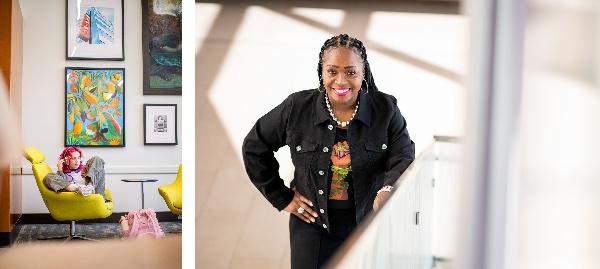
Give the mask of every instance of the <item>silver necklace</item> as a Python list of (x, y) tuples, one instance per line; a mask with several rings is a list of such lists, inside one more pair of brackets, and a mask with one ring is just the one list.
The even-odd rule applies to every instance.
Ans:
[(337, 125), (342, 127), (342, 128), (346, 127), (355, 116), (356, 115), (359, 104), (359, 100), (357, 100), (357, 104), (353, 113), (351, 117), (348, 121), (341, 122), (334, 114), (329, 102), (328, 96), (326, 92), (325, 93), (325, 98), (328, 111), (333, 120), (336, 121)]

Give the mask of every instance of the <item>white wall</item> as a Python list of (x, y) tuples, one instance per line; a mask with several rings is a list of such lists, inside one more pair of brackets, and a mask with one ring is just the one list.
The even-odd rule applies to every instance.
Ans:
[[(181, 96), (146, 96), (142, 95), (143, 77), (141, 1), (125, 1), (124, 38), (125, 61), (65, 61), (65, 0), (20, 0), (23, 15), (23, 71), (22, 118), (23, 144), (37, 147), (47, 156), (49, 164), (54, 168), (57, 156), (64, 144), (64, 68), (69, 66), (125, 68), (125, 124), (126, 148), (84, 148), (86, 157), (101, 156), (107, 163), (106, 167), (107, 173), (106, 185), (113, 191), (116, 212), (127, 211), (140, 207), (140, 184), (120, 182), (122, 178), (155, 178), (160, 180), (156, 183), (145, 184), (146, 196), (146, 207), (154, 207), (158, 212), (168, 210), (155, 188), (176, 178), (177, 167), (181, 160), (181, 145), (173, 146), (143, 146), (143, 104), (148, 103), (178, 104), (178, 140), (181, 144)], [(47, 212), (31, 175), (23, 175), (23, 213), (40, 213)], [(23, 159), (22, 164), (24, 173), (31, 173), (29, 162)]]

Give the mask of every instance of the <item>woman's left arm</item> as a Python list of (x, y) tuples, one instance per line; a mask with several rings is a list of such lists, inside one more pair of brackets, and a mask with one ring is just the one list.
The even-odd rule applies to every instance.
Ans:
[(389, 196), (391, 189), (386, 186), (393, 186), (398, 179), (409, 166), (415, 158), (415, 146), (408, 133), (406, 121), (400, 112), (396, 104), (396, 100), (394, 98), (394, 110), (388, 130), (388, 157), (386, 161), (386, 170), (384, 174), (384, 187), (377, 194), (374, 200), (373, 207), (377, 211)]
[(397, 180), (409, 166), (415, 158), (415, 145), (408, 133), (406, 120), (401, 114), (394, 99), (394, 110), (388, 130), (388, 157), (386, 163), (386, 170), (384, 176), (384, 182), (383, 186), (393, 186)]

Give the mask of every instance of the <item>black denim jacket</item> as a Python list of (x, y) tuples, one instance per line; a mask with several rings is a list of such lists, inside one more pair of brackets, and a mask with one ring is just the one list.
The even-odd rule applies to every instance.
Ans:
[[(286, 144), (290, 147), (292, 161), (295, 169), (291, 187), (313, 202), (314, 209), (319, 215), (315, 224), (326, 229), (330, 226), (327, 218), (328, 184), (328, 175), (330, 171), (330, 151), (335, 139), (335, 123), (331, 118), (327, 110), (323, 93), (313, 89), (293, 93), (279, 105), (259, 119), (244, 140), (242, 151), (246, 171), (251, 181), (273, 206), (282, 211), (292, 200), (294, 193), (290, 188), (286, 187), (278, 171), (279, 165), (273, 153)], [(415, 153), (414, 143), (409, 136), (405, 119), (400, 112), (393, 96), (377, 91), (364, 94), (360, 91), (358, 113), (348, 126), (348, 138), (352, 160), (353, 182), (357, 224), (371, 211), (376, 192), (383, 186), (393, 185), (414, 159)]]

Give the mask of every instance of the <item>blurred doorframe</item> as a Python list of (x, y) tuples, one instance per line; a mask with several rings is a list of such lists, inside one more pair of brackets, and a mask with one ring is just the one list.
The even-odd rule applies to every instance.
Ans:
[[(15, 113), (1, 113), (0, 120), (2, 123), (2, 131), (12, 133), (3, 135), (20, 137), (20, 121), (22, 62), (22, 39), (23, 19), (18, 0), (11, 0), (9, 1), (0, 1), (0, 70), (3, 78), (1, 82), (3, 85), (0, 99), (4, 97), (4, 104), (10, 103), (9, 108), (3, 107), (8, 111), (17, 112)], [(5, 161), (0, 162), (0, 246), (5, 246), (11, 243), (19, 230), (15, 227), (21, 214), (21, 185), (20, 178), (13, 177), (11, 173), (11, 163), (14, 163), (13, 156), (8, 155)], [(6, 152), (6, 145), (0, 145), (0, 148)], [(6, 122), (18, 123), (15, 126), (6, 126), (11, 124)]]
[(515, 268), (517, 235), (518, 191), (517, 185), (518, 168), (517, 129), (519, 118), (522, 86), (523, 38), (525, 2), (520, 0), (470, 0), (465, 3), (466, 13), (470, 20), (470, 49), (469, 70), (467, 80), (467, 125), (465, 129), (465, 147), (463, 167), (463, 182), (460, 187), (462, 200), (459, 215), (461, 229), (458, 233), (460, 246), (457, 268), (476, 269), (488, 269)]

